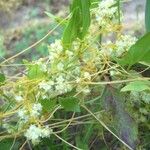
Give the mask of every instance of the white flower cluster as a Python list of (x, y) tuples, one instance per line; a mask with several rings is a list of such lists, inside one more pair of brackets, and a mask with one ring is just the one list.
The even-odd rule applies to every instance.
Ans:
[(23, 101), (23, 97), (19, 95), (15, 95), (15, 99), (18, 103)]
[(53, 90), (53, 87), (55, 83), (53, 82), (55, 81), (50, 81), (52, 80), (45, 82), (47, 81), (44, 81), (40, 82), (39, 84), (39, 88), (44, 90), (45, 92), (49, 92)]
[(31, 116), (36, 117), (40, 116), (42, 111), (42, 105), (39, 103), (35, 104), (33, 104), (31, 112)]
[(58, 59), (61, 54), (62, 54), (63, 48), (61, 41), (62, 40), (55, 40), (55, 42), (50, 45), (49, 48), (49, 58), (52, 63), (53, 61)]
[(34, 63), (40, 66), (40, 70), (43, 72), (47, 72), (48, 71), (47, 64), (44, 62), (43, 64), (43, 59), (40, 59)]
[(134, 45), (137, 40), (136, 38), (130, 35), (121, 35), (116, 41), (115, 43), (111, 42), (112, 41), (107, 41), (106, 43), (102, 45), (101, 50), (102, 54), (106, 55), (110, 57), (113, 56), (117, 57), (121, 57), (124, 53), (128, 51), (132, 45)]
[(103, 27), (107, 28), (107, 27), (110, 23), (111, 19), (113, 19), (116, 12), (117, 12), (117, 8), (113, 6), (115, 3), (115, 1), (113, 0), (103, 0), (99, 3), (99, 7), (97, 8), (96, 9), (96, 19), (98, 23), (101, 27)]
[[(38, 84), (39, 90), (40, 91), (38, 95), (42, 96), (43, 99), (45, 99), (49, 97), (54, 97), (71, 91), (75, 86), (69, 83), (72, 81), (76, 81), (77, 78), (83, 78), (86, 80), (91, 80), (91, 76), (89, 72), (85, 71), (85, 72), (80, 68), (82, 67), (79, 56), (78, 55), (77, 57), (80, 44), (79, 42), (73, 42), (73, 44), (70, 50), (64, 50), (62, 45), (61, 40), (57, 40), (49, 46), (49, 64), (46, 64), (50, 66), (48, 70), (48, 77), (46, 80), (42, 81)], [(93, 54), (92, 54), (91, 50), (89, 51), (84, 51), (83, 54), (82, 61), (91, 63), (90, 61), (95, 58)]]
[(30, 126), (25, 133), (26, 134), (24, 134), (27, 139), (33, 141), (31, 142), (35, 145), (39, 143), (41, 138), (50, 137), (50, 135), (52, 131), (52, 130), (47, 127), (44, 128), (38, 127), (37, 126), (33, 124), (34, 125), (30, 125)]
[(70, 78), (70, 77), (65, 74), (58, 74), (60, 75), (53, 76), (53, 80), (45, 81), (41, 81), (43, 82), (39, 83), (39, 89), (43, 91), (40, 91), (39, 95), (42, 96), (43, 100), (44, 99), (57, 96), (58, 95), (66, 93), (72, 90), (74, 88), (71, 86), (72, 85), (68, 83)]
[(130, 35), (124, 35), (120, 36), (120, 38), (116, 41), (115, 45), (116, 47), (115, 48), (116, 56), (119, 57), (125, 52), (127, 52), (130, 48), (130, 47), (136, 43), (137, 39), (134, 37)]
[(40, 116), (42, 111), (42, 105), (39, 103), (35, 103), (34, 105), (33, 103), (31, 110), (28, 110), (24, 107), (18, 111), (18, 116), (21, 120), (22, 121), (25, 123), (31, 118), (29, 117), (35, 117), (36, 118)]
[(23, 122), (27, 122), (29, 119), (28, 111), (24, 108), (20, 109), (18, 112), (18, 116)]

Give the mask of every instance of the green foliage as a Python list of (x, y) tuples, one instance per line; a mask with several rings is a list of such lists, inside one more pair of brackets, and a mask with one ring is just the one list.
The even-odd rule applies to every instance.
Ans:
[(39, 79), (44, 77), (44, 74), (39, 65), (36, 64), (34, 65), (29, 66), (28, 71), (29, 69), (27, 77), (30, 79), (37, 79), (38, 78)]
[[(26, 138), (31, 145), (31, 149), (39, 150), (48, 149), (55, 150), (63, 149), (65, 150), (74, 149), (72, 145), (84, 150), (93, 149), (124, 149), (125, 146), (132, 150), (144, 145), (147, 149), (148, 134), (147, 133), (149, 126), (148, 122), (149, 98), (150, 85), (149, 78), (143, 78), (141, 73), (137, 71), (135, 76), (135, 70), (129, 71), (130, 66), (140, 62), (150, 63), (150, 33), (148, 33), (135, 43), (131, 36), (124, 36), (120, 28), (121, 25), (120, 0), (107, 2), (104, 11), (102, 6), (98, 9), (99, 0), (73, 0), (70, 10), (71, 14), (69, 20), (65, 20), (61, 27), (52, 35), (46, 39), (42, 43), (31, 49), (32, 59), (36, 59), (41, 55), (46, 57), (32, 62), (24, 61), (26, 69), (23, 75), (17, 75), (12, 78), (7, 77), (7, 81), (4, 74), (0, 73), (0, 83), (5, 85), (0, 87), (0, 105), (2, 102), (0, 117), (2, 124), (1, 136), (17, 136), (22, 139)], [(43, 23), (32, 25), (20, 31), (21, 35), (18, 40), (11, 43), (12, 48), (18, 52), (39, 40), (46, 34), (48, 30), (53, 28), (57, 24), (47, 24)], [(6, 139), (0, 143), (0, 148), (10, 149), (14, 141)], [(60, 24), (62, 19), (46, 12), (48, 16)], [(113, 42), (107, 43), (105, 39), (109, 39), (111, 35), (116, 35)], [(37, 15), (37, 11), (33, 10), (32, 18)], [(99, 42), (97, 40), (101, 35), (104, 39)], [(144, 142), (141, 140), (138, 146), (138, 139), (147, 139)], [(67, 25), (61, 37), (62, 28)], [(79, 107), (86, 108), (87, 112)], [(26, 145), (22, 148), (26, 148), (30, 145)], [(101, 15), (101, 12), (107, 13)], [(118, 18), (116, 22), (116, 13)], [(125, 82), (131, 80), (131, 83)], [(15, 132), (11, 130), (14, 127)], [(55, 41), (53, 40), (63, 37)], [(26, 56), (30, 56), (29, 52)], [(111, 58), (115, 58), (116, 62)], [(130, 48), (133, 43), (135, 44)], [(100, 123), (99, 125), (96, 120)]]
[(54, 99), (43, 99), (45, 100), (41, 99), (40, 102), (43, 108), (43, 111), (47, 112), (51, 112), (56, 106), (56, 100)]
[(147, 33), (147, 34), (142, 37), (142, 38), (137, 41), (135, 45), (133, 45), (130, 49), (125, 55), (122, 59), (118, 60), (121, 65), (127, 65), (132, 66), (132, 65), (141, 61), (148, 63), (150, 63), (150, 43), (149, 45), (150, 41), (150, 33)]
[(9, 149), (14, 150), (19, 149), (19, 148), (21, 144), (17, 141), (14, 142), (14, 139), (3, 139), (5, 140), (1, 140), (0, 143), (0, 150), (11, 150)]
[[(5, 50), (6, 50), (5, 46), (4, 46), (4, 37), (2, 35), (0, 35), (0, 61), (5, 56)], [(1, 33), (0, 33), (1, 34)]]
[(133, 82), (132, 82), (128, 84), (123, 88), (121, 90), (122, 92), (131, 91), (138, 91), (138, 92), (146, 90), (150, 90), (150, 82), (146, 81), (135, 81)]
[(0, 84), (4, 82), (5, 80), (5, 75), (1, 73), (0, 74)]
[(101, 0), (90, 0), (91, 6), (91, 8), (95, 8), (99, 6), (98, 5)]
[(90, 25), (90, 0), (73, 0), (73, 2), (71, 6), (71, 19), (70, 19), (66, 28), (63, 35), (63, 43), (65, 47), (70, 47), (71, 44), (75, 39), (80, 38), (78, 39), (83, 39), (84, 37), (87, 33), (88, 29)]
[(148, 32), (150, 32), (150, 1), (148, 0), (146, 2), (145, 18), (146, 30)]
[(61, 105), (62, 107), (63, 105), (63, 108), (67, 111), (80, 112), (80, 107), (78, 103), (78, 99), (74, 97), (67, 97), (65, 98), (60, 98), (59, 101)]

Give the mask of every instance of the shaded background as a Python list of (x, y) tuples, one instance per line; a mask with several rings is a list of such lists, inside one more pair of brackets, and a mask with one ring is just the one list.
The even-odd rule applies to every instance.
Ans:
[[(0, 62), (7, 58), (26, 48), (35, 42), (40, 39), (51, 29), (57, 24), (47, 16), (43, 11), (47, 11), (60, 16), (64, 17), (69, 11), (69, 0), (7, 0), (9, 1), (4, 0), (0, 0)], [(124, 3), (122, 7), (124, 15), (124, 24), (125, 32), (136, 35), (137, 36), (141, 36), (144, 32), (144, 18), (145, 0), (135, 0), (129, 1)], [(61, 37), (62, 28), (58, 28), (53, 34), (42, 43), (35, 48), (32, 49), (20, 56), (17, 60), (21, 60), (25, 58), (34, 60), (47, 55), (48, 53), (47, 47), (47, 43), (50, 43), (54, 41), (54, 39)]]

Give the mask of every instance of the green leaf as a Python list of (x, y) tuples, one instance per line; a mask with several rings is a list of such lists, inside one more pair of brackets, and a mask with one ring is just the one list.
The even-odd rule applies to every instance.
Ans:
[(119, 90), (112, 87), (108, 85), (107, 85), (104, 90), (102, 97), (103, 102), (104, 106), (104, 107), (107, 111), (111, 112), (113, 118), (113, 122), (115, 130), (120, 138), (133, 149), (136, 149), (138, 137), (138, 130), (137, 125), (136, 123), (125, 109), (125, 97), (121, 92), (120, 94)]
[(49, 112), (50, 112), (55, 108), (56, 104), (56, 100), (54, 99), (43, 99), (45, 100), (41, 99), (40, 102), (42, 106), (44, 111)]
[(81, 0), (81, 6), (82, 20), (82, 28), (81, 26), (82, 30), (81, 33), (82, 31), (82, 37), (81, 38), (83, 39), (87, 32), (90, 25), (90, 1), (88, 0)]
[(39, 65), (38, 64), (34, 64), (36, 65), (29, 66), (27, 77), (30, 79), (32, 79), (43, 78), (44, 76), (44, 74), (41, 69)]
[(10, 149), (13, 143), (13, 140), (11, 139), (5, 139), (7, 140), (2, 140), (0, 143), (0, 150), (5, 149), (6, 150)]
[(150, 82), (146, 81), (148, 82), (144, 81), (135, 81), (133, 82), (132, 82), (128, 84), (123, 88), (122, 87), (121, 92), (132, 91), (137, 91), (138, 92), (146, 90), (150, 90)]
[(78, 134), (78, 137), (77, 135), (75, 139), (76, 141), (76, 146), (81, 149), (84, 150), (88, 150), (89, 149), (88, 144), (88, 142), (84, 142), (82, 139), (82, 136), (81, 138)]
[(91, 4), (90, 0), (73, 0), (73, 2), (71, 6), (71, 13), (72, 15), (65, 30), (63, 35), (63, 39), (62, 39), (64, 47), (70, 47), (72, 43), (76, 38), (83, 39), (87, 32), (90, 25), (90, 4)]
[(142, 38), (137, 41), (135, 45), (133, 45), (122, 59), (118, 60), (119, 63), (124, 66), (127, 65), (132, 66), (132, 65), (141, 61), (148, 63), (150, 63), (150, 33), (146, 33), (148, 34), (145, 34)]
[(150, 32), (150, 0), (147, 0), (146, 3), (145, 17), (145, 21), (146, 29), (147, 32)]
[[(14, 139), (5, 139), (1, 141), (0, 142), (0, 150), (10, 150), (10, 149), (14, 150), (19, 149), (20, 145), (20, 144), (17, 140), (14, 144), (13, 141), (14, 143)], [(12, 146), (13, 146), (13, 147), (12, 148)]]
[(91, 5), (90, 9), (91, 7), (92, 9), (98, 7), (98, 5), (100, 1), (101, 0), (90, 0)]
[(0, 84), (6, 81), (4, 80), (6, 79), (4, 74), (0, 73)]
[(66, 111), (79, 112), (80, 112), (80, 107), (78, 103), (78, 99), (74, 97), (67, 97), (65, 98), (60, 98), (59, 101), (61, 105)]
[(65, 48), (66, 47), (70, 47), (71, 43), (77, 38), (79, 33), (80, 21), (79, 8), (77, 8), (73, 11), (72, 16), (64, 32), (62, 41)]

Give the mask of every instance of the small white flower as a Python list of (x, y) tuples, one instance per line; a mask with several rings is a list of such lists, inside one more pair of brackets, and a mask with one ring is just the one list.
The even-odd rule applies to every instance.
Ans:
[(47, 99), (48, 97), (48, 96), (44, 94), (45, 95), (41, 95), (42, 97), (42, 99)]
[(83, 86), (78, 85), (76, 89), (78, 91), (76, 92), (81, 92), (85, 94), (85, 95), (90, 93), (90, 90), (88, 86), (85, 87)]
[(90, 80), (91, 80), (91, 76), (89, 72), (84, 72), (84, 78)]
[(69, 57), (69, 58), (73, 56), (74, 55), (72, 51), (66, 50), (66, 55), (70, 56)]
[(46, 128), (42, 128), (38, 127), (35, 125), (30, 125), (30, 126), (25, 133), (26, 134), (24, 134), (27, 139), (33, 141), (31, 142), (35, 145), (39, 143), (41, 138), (48, 137), (49, 137), (52, 130), (47, 127)]
[(41, 135), (42, 139), (44, 137), (49, 137), (52, 131), (51, 128), (50, 130), (48, 126), (47, 126), (43, 129), (42, 130), (42, 137)]
[(57, 68), (60, 72), (61, 71), (64, 69), (64, 64), (60, 62), (60, 63), (57, 64)]
[(28, 128), (25, 134), (25, 137), (29, 140), (31, 140), (33, 144), (38, 144), (40, 141), (41, 133), (41, 129), (35, 126), (36, 125), (31, 125), (29, 128), (29, 130)]
[(35, 104), (33, 104), (32, 111), (31, 112), (31, 116), (36, 117), (38, 117), (41, 113), (42, 109), (42, 105), (39, 103)]
[(80, 77), (79, 79), (78, 77), (76, 80), (76, 83), (80, 83), (81, 81)]
[(40, 89), (44, 89), (46, 93), (47, 92), (51, 90), (53, 85), (54, 85), (54, 82), (52, 81), (47, 81), (49, 82), (41, 81), (43, 82), (39, 83), (39, 87)]
[(72, 43), (73, 47), (73, 48), (75, 51), (79, 49), (80, 47), (80, 42), (79, 41), (75, 41)]
[(15, 98), (16, 101), (19, 102), (23, 101), (23, 97), (19, 95), (16, 95)]
[(43, 72), (47, 72), (47, 65), (45, 64), (41, 64), (41, 69)]
[(118, 74), (117, 71), (113, 70), (110, 70), (110, 75), (113, 76), (117, 75)]
[(110, 7), (115, 4), (115, 1), (113, 0), (103, 0), (99, 3), (99, 7), (97, 8), (96, 9), (96, 19), (99, 25), (103, 27), (108, 28), (107, 26), (109, 25), (109, 21), (113, 18), (115, 13), (117, 12), (117, 8), (115, 7)]
[(90, 91), (89, 87), (84, 88), (82, 91), (84, 94), (89, 94), (90, 92)]
[(29, 118), (27, 110), (26, 110), (23, 108), (19, 110), (18, 113), (19, 118), (25, 122), (27, 122)]
[(136, 44), (134, 43), (138, 40), (136, 38), (129, 35), (122, 35), (116, 42), (116, 44), (115, 42), (116, 47), (114, 52), (117, 57), (120, 57), (124, 52), (128, 51), (133, 44)]
[(65, 81), (64, 77), (61, 75), (57, 77), (56, 80), (57, 83), (61, 83)]

